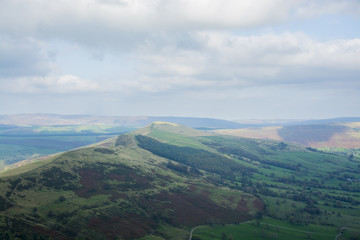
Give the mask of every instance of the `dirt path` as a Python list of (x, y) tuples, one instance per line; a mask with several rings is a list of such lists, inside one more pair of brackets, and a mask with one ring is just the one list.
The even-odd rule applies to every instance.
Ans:
[[(198, 228), (202, 226), (208, 226), (206, 225), (200, 225), (195, 227), (190, 231), (190, 233), (189, 240), (193, 239), (192, 238), (193, 232)], [(234, 225), (244, 224), (252, 222), (253, 221), (246, 221), (248, 222), (243, 222), (235, 224), (225, 224), (225, 226)]]
[(346, 229), (347, 228), (342, 227), (339, 232), (339, 233), (335, 238), (335, 240), (337, 240), (341, 237), (343, 233)]
[(193, 239), (192, 238), (192, 237), (194, 230), (195, 230), (203, 225), (198, 225), (200, 226), (197, 226), (193, 228), (192, 229), (190, 232), (189, 240)]

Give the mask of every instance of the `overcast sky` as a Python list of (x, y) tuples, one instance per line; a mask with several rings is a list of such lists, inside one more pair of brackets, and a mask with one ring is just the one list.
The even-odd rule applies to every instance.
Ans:
[(226, 119), (275, 118), (327, 118), (343, 116), (360, 116), (360, 0), (157, 0), (0, 0), (0, 114), (29, 113), (49, 113), (68, 114), (182, 116), (211, 117)]

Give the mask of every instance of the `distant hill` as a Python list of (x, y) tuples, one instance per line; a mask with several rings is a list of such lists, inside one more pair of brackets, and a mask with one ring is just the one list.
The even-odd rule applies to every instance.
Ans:
[[(246, 226), (254, 233), (246, 239), (258, 239), (259, 233), (284, 239), (282, 229), (287, 228), (286, 237), (304, 239), (311, 234), (314, 238), (325, 235), (324, 239), (334, 239), (337, 234), (336, 228), (347, 227), (347, 235), (342, 239), (352, 239), (359, 227), (360, 217), (360, 173), (359, 169), (360, 159), (322, 152), (315, 149), (278, 141), (253, 139), (216, 135), (173, 123), (156, 122), (141, 129), (86, 147), (35, 160), (0, 174), (0, 239), (187, 239), (191, 229), (199, 225), (207, 225), (211, 228), (231, 223), (236, 227), (242, 222), (256, 220)], [(276, 219), (277, 230), (272, 231), (262, 220)], [(299, 225), (300, 231), (290, 232)], [(195, 232), (194, 239), (201, 239)], [(216, 239), (221, 236), (211, 236)]]
[(255, 126), (251, 124), (242, 124), (235, 122), (225, 120), (209, 118), (180, 117), (148, 116), (103, 116), (81, 115), (67, 115), (45, 114), (15, 114), (13, 115), (0, 115), (0, 124), (4, 124), (19, 125), (23, 127), (30, 126), (57, 126), (80, 125), (111, 125), (122, 126), (132, 128), (136, 128), (143, 127), (153, 122), (158, 121), (172, 122), (194, 128), (225, 129), (223, 128), (229, 129)]
[[(263, 139), (272, 139), (301, 144), (307, 146), (319, 148), (333, 148), (356, 149), (360, 149), (360, 122), (337, 122), (339, 123), (308, 124), (265, 127), (249, 128), (222, 130), (215, 130), (214, 132), (222, 134), (245, 137)], [(352, 120), (356, 120), (356, 118), (352, 118)], [(342, 119), (346, 121), (350, 119)]]
[(329, 124), (339, 123), (354, 122), (360, 122), (360, 117), (337, 117), (339, 118), (319, 119), (256, 119), (238, 120), (234, 121), (243, 124), (257, 125), (258, 127), (273, 126), (277, 126), (298, 125), (308, 125)]
[(39, 157), (58, 152), (70, 150), (74, 148), (83, 146), (95, 143), (111, 137), (143, 127), (155, 121), (161, 121), (172, 122), (194, 128), (205, 129), (229, 129), (247, 127), (253, 125), (245, 125), (234, 122), (224, 120), (208, 118), (168, 117), (154, 117), (140, 116), (136, 117), (128, 116), (102, 116), (80, 115), (33, 114), (17, 114), (15, 115), (0, 115), (0, 170), (8, 165), (27, 159)]
[[(354, 121), (360, 118), (339, 118), (320, 120), (245, 120), (240, 123), (218, 119), (206, 118), (178, 117), (121, 116), (64, 115), (50, 114), (17, 114), (13, 115), (0, 115), (0, 170), (10, 165), (26, 159), (35, 158), (95, 143), (111, 137), (138, 129), (156, 121), (171, 122), (185, 126), (202, 130), (215, 130), (219, 133), (234, 135), (245, 137), (271, 139), (297, 143), (325, 150), (329, 147), (331, 151), (335, 151), (360, 148), (358, 129), (356, 122), (348, 123), (341, 121)], [(360, 153), (360, 151), (354, 151), (354, 154)]]
[(341, 123), (356, 122), (360, 122), (360, 117), (340, 117), (338, 118), (324, 119), (308, 120), (297, 122), (288, 122), (287, 125), (304, 125), (311, 124), (309, 125), (320, 124), (332, 124)]

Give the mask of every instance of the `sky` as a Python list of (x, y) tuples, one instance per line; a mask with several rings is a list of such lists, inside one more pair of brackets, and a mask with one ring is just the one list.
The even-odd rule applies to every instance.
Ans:
[(111, 116), (173, 116), (206, 117), (234, 120), (241, 119), (311, 119), (360, 116), (360, 0), (140, 0), (0, 0), (0, 114), (37, 113), (106, 115)]

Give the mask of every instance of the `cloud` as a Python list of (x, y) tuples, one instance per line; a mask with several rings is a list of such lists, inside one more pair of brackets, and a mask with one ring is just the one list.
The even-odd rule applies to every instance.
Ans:
[[(205, 26), (208, 27), (219, 26), (223, 27), (244, 26), (252, 26), (276, 21), (284, 18), (287, 14), (292, 4), (288, 4), (288, 1), (282, 0), (272, 0), (274, 1), (261, 0), (256, 2), (247, 0), (229, 0), (225, 1), (217, 0), (201, 0), (197, 1), (181, 0), (127, 0), (119, 1), (83, 0), (73, 1), (67, 0), (52, 2), (44, 0), (33, 1), (19, 0), (3, 1), (2, 6), (1, 15), (2, 20), (14, 23), (11, 28), (1, 23), (1, 28), (17, 33), (20, 31), (31, 32), (39, 32), (53, 28), (65, 30), (64, 27), (72, 28), (85, 27), (83, 31), (88, 31), (91, 26), (94, 30), (94, 35), (101, 28), (116, 30), (135, 31), (150, 31), (180, 27), (189, 26), (201, 27)], [(14, 16), (13, 12), (19, 13)], [(18, 16), (22, 16), (21, 20)]]
[[(107, 71), (97, 72), (97, 77), (83, 79), (79, 76), (52, 73), (47, 76), (35, 76), (7, 78), (0, 78), (0, 87), (2, 91), (33, 93), (44, 92), (64, 93), (87, 92), (119, 92), (127, 94), (136, 94), (140, 92), (158, 93), (163, 92), (183, 92), (193, 89), (200, 91), (212, 89), (226, 91), (237, 89), (275, 85), (297, 85), (320, 88), (324, 87), (360, 88), (358, 78), (360, 71), (360, 39), (343, 39), (324, 41), (317, 41), (302, 33), (267, 34), (252, 36), (238, 36), (228, 32), (210, 31), (205, 31), (186, 35), (181, 38), (165, 36), (161, 36), (138, 46), (137, 50), (132, 54), (132, 63), (135, 70), (131, 74), (124, 76), (108, 75)], [(185, 46), (177, 41), (184, 42), (185, 41), (194, 47)], [(91, 73), (91, 69), (87, 70)]]
[(296, 16), (304, 18), (310, 18), (322, 15), (326, 15), (328, 14), (332, 15), (341, 14), (351, 14), (359, 17), (360, 11), (360, 2), (357, 0), (319, 0), (317, 1), (304, 1), (298, 5), (298, 6), (294, 11)]
[[(73, 73), (63, 73), (57, 70), (39, 73), (32, 64), (38, 65), (47, 58), (35, 55), (34, 59), (39, 58), (38, 63), (30, 58), (27, 62), (33, 69), (33, 74), (23, 75), (5, 75), (0, 78), (0, 88), (3, 92), (7, 91), (15, 93), (32, 93), (47, 92), (60, 93), (93, 92), (118, 92), (128, 94), (137, 94), (141, 92), (157, 93), (164, 92), (183, 92), (193, 89), (200, 91), (212, 89), (226, 91), (237, 89), (275, 85), (300, 85), (321, 88), (326, 82), (326, 87), (354, 88), (360, 88), (358, 78), (360, 71), (360, 39), (341, 39), (325, 41), (317, 41), (302, 33), (267, 34), (248, 36), (239, 36), (226, 31), (202, 31), (189, 34), (178, 34), (173, 37), (164, 34), (154, 35), (143, 44), (139, 45), (131, 55), (131, 61), (127, 58), (123, 60), (131, 63), (134, 70), (127, 75), (109, 74), (108, 69), (101, 71), (100, 63), (95, 58), (93, 68), (100, 67), (96, 72), (96, 76), (92, 76), (92, 70), (84, 65), (83, 69), (87, 71), (85, 78)], [(113, 63), (112, 69), (122, 65)], [(17, 55), (16, 60), (22, 62), (21, 57)], [(107, 61), (103, 60), (102, 65), (108, 65)]]
[[(292, 0), (196, 0), (68, 0), (54, 1), (0, 0), (0, 95), (31, 100), (37, 98), (39, 104), (47, 105), (44, 100), (47, 96), (61, 105), (65, 94), (77, 103), (79, 109), (84, 108), (91, 102), (91, 107), (97, 103), (99, 112), (107, 104), (110, 112), (115, 108), (110, 103), (137, 111), (153, 111), (152, 106), (161, 106), (169, 111), (181, 109), (185, 114), (190, 105), (195, 113), (200, 108), (212, 113), (214, 104), (229, 113), (239, 105), (255, 115), (266, 101), (269, 113), (275, 105), (279, 106), (287, 99), (295, 96), (291, 101), (300, 108), (304, 101), (310, 106), (312, 97), (316, 94), (322, 101), (314, 109), (327, 103), (331, 97), (338, 98), (351, 94), (351, 101), (356, 102), (360, 85), (358, 78), (360, 71), (360, 40), (351, 30), (356, 25), (360, 15), (360, 2), (356, 0)], [(334, 34), (331, 30), (318, 29), (336, 20), (340, 21)], [(345, 25), (351, 33), (347, 35), (356, 38), (337, 37)], [(20, 104), (15, 103), (11, 106), (21, 109)], [(291, 108), (290, 102), (284, 108)], [(346, 106), (345, 100), (340, 105)], [(111, 100), (105, 101), (107, 95)], [(54, 109), (50, 106), (43, 109)]]
[(204, 31), (192, 35), (190, 42), (197, 42), (200, 47), (191, 49), (187, 48), (183, 49), (171, 40), (165, 47), (162, 41), (160, 46), (153, 43), (140, 48), (139, 59), (142, 67), (137, 70), (147, 77), (148, 81), (158, 87), (166, 78), (167, 89), (191, 86), (201, 88), (241, 88), (253, 86), (262, 86), (276, 84), (317, 84), (334, 82), (338, 83), (340, 79), (342, 84), (359, 86), (357, 77), (360, 71), (360, 39), (343, 39), (326, 41), (322, 42), (314, 40), (302, 33), (269, 34), (253, 36), (237, 36), (228, 32)]
[(10, 93), (28, 93), (32, 94), (45, 93), (58, 93), (63, 94), (84, 92), (101, 91), (99, 84), (91, 81), (82, 79), (78, 77), (71, 75), (65, 75), (56, 77), (52, 76), (40, 77), (23, 77), (8, 79), (3, 79), (0, 83), (0, 91)]
[(45, 75), (52, 71), (53, 66), (51, 52), (44, 51), (44, 47), (43, 47), (41, 42), (35, 40), (30, 38), (11, 38), (4, 36), (0, 35), (0, 77), (11, 77), (30, 76), (34, 76)]
[(39, 0), (35, 1), (18, 0), (2, 1), (0, 11), (0, 31), (5, 35), (20, 37), (29, 37), (46, 40), (51, 39), (58, 39), (92, 46), (113, 47), (117, 46), (130, 45), (141, 42), (141, 38), (147, 37), (155, 32), (197, 31), (227, 29), (245, 29), (256, 27), (267, 26), (287, 21), (293, 18), (313, 17), (325, 14), (347, 13), (360, 13), (360, 2), (356, 0), (342, 1), (329, 0), (323, 1), (297, 0), (290, 1), (282, 0), (260, 0), (256, 1), (248, 0), (199, 0), (195, 1), (187, 0), (84, 0), (72, 1), (68, 0), (56, 1)]
[(227, 33), (211, 32), (203, 32), (198, 35), (199, 41), (204, 42), (208, 51), (218, 55), (221, 58), (217, 61), (230, 64), (235, 63), (239, 65), (272, 66), (305, 66), (334, 67), (354, 69), (359, 68), (360, 62), (358, 56), (360, 49), (360, 39), (343, 39), (320, 42), (312, 39), (303, 33), (268, 34), (252, 36), (238, 36)]

